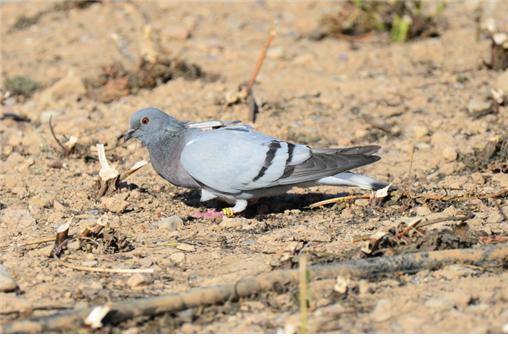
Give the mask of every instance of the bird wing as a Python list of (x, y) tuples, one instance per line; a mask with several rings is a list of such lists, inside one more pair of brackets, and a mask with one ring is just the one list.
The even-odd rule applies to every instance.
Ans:
[[(313, 151), (308, 146), (285, 142), (255, 131), (248, 126), (240, 125), (235, 125), (200, 133), (186, 143), (182, 151), (180, 159), (183, 168), (197, 181), (204, 186), (219, 192), (230, 194), (238, 194), (244, 191), (266, 188), (281, 185), (290, 185), (312, 181), (376, 161), (379, 157), (363, 154), (361, 150), (353, 150), (349, 153), (340, 153), (345, 149), (326, 149)], [(364, 150), (368, 154), (372, 149)]]

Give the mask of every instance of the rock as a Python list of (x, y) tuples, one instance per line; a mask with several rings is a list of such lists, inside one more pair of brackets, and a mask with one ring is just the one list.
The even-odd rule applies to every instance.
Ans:
[(467, 106), (467, 110), (471, 116), (478, 118), (487, 115), (494, 112), (493, 107), (491, 102), (482, 99), (474, 98), (468, 102)]
[(368, 199), (358, 199), (354, 201), (355, 205), (363, 207), (368, 206), (370, 202)]
[(377, 302), (376, 306), (371, 314), (372, 317), (374, 321), (379, 322), (385, 321), (385, 320), (389, 319), (392, 315), (392, 311), (391, 309), (392, 305), (390, 301), (386, 299), (382, 299)]
[(416, 139), (420, 140), (424, 138), (429, 135), (430, 132), (428, 128), (424, 125), (417, 125), (413, 127), (413, 134)]
[(68, 242), (67, 247), (69, 250), (74, 251), (80, 250), (80, 245), (79, 241), (75, 240), (71, 240), (73, 241)]
[(454, 305), (453, 301), (449, 300), (451, 299), (444, 298), (438, 297), (440, 298), (431, 298), (425, 302), (425, 306), (432, 308), (434, 310), (447, 310), (451, 309)]
[(9, 207), (1, 212), (0, 219), (0, 223), (8, 225), (13, 225), (19, 229), (28, 227), (33, 226), (36, 224), (35, 220), (27, 209), (19, 208), (13, 208)]
[(425, 206), (415, 207), (416, 215), (420, 217), (426, 216), (432, 213), (432, 211), (428, 208), (430, 207)]
[(493, 224), (500, 223), (504, 220), (504, 216), (498, 211), (496, 210), (492, 210), (492, 212), (489, 212), (488, 218), (486, 220), (487, 223)]
[(124, 212), (129, 205), (129, 203), (125, 200), (125, 196), (121, 195), (115, 195), (111, 197), (103, 197), (101, 200), (101, 205), (108, 210), (114, 213), (120, 213)]
[(275, 59), (284, 59), (285, 55), (285, 51), (283, 47), (273, 47), (275, 48), (270, 48), (267, 53), (267, 57)]
[(498, 76), (498, 77), (495, 83), (495, 88), (499, 90), (502, 90), (505, 95), (508, 95), (508, 69)]
[(132, 288), (141, 286), (149, 284), (151, 280), (150, 279), (148, 276), (141, 274), (135, 274), (130, 277), (129, 278), (126, 283), (127, 285), (128, 286)]
[(220, 226), (226, 229), (241, 229), (244, 225), (248, 225), (248, 220), (244, 218), (230, 218), (224, 217), (221, 222)]
[(504, 173), (497, 173), (499, 174), (494, 174), (492, 178), (492, 182), (502, 188), (508, 188), (508, 174)]
[(83, 261), (81, 264), (82, 266), (87, 267), (94, 267), (98, 265), (98, 261), (94, 260), (86, 260), (88, 261)]
[(163, 218), (153, 223), (152, 226), (154, 226), (160, 229), (166, 229), (170, 231), (174, 231), (178, 230), (182, 228), (184, 224), (183, 220), (177, 215), (171, 215), (173, 216)]
[(170, 261), (176, 265), (181, 265), (185, 263), (186, 257), (184, 253), (183, 252), (180, 252), (172, 254), (169, 257)]
[(448, 147), (450, 146), (446, 147), (442, 150), (442, 152), (443, 158), (448, 161), (455, 161), (457, 158), (458, 154), (456, 150), (452, 147)]
[(48, 88), (42, 91), (39, 96), (42, 104), (51, 106), (56, 102), (61, 101), (70, 97), (76, 98), (86, 93), (86, 90), (84, 86), (80, 77), (76, 75), (72, 72), (69, 72), (66, 76), (61, 79)]
[(17, 286), (16, 282), (12, 279), (3, 265), (0, 265), (0, 292), (8, 292), (16, 290)]
[(183, 243), (181, 243), (176, 246), (176, 249), (187, 252), (194, 252), (196, 250), (195, 246), (189, 244)]
[(0, 303), (2, 304), (0, 307), (0, 313), (15, 312), (19, 312), (22, 314), (27, 314), (31, 312), (32, 308), (32, 304), (25, 299), (18, 297), (13, 294), (0, 294)]
[(350, 281), (350, 280), (345, 278), (342, 276), (338, 276), (335, 284), (333, 290), (339, 294), (346, 294)]

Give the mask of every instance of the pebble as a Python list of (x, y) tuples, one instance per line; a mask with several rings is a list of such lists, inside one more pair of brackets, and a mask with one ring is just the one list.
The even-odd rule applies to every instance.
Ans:
[(498, 77), (495, 83), (495, 88), (503, 91), (505, 95), (508, 95), (508, 69), (498, 76)]
[(189, 244), (183, 243), (178, 244), (176, 247), (179, 250), (187, 252), (194, 252), (196, 250), (195, 246)]
[(458, 154), (456, 150), (452, 147), (448, 147), (450, 146), (446, 147), (442, 150), (442, 154), (445, 160), (450, 161), (455, 161), (457, 158)]
[(494, 176), (492, 178), (492, 182), (502, 188), (508, 188), (508, 174), (504, 173), (497, 173), (499, 174), (494, 174)]
[(186, 257), (184, 253), (183, 252), (179, 252), (170, 255), (169, 258), (171, 262), (177, 265), (182, 265), (184, 262), (185, 264)]
[(108, 210), (114, 213), (120, 213), (124, 212), (129, 205), (129, 203), (124, 199), (125, 197), (121, 195), (114, 195), (116, 196), (108, 197), (103, 197), (101, 200), (101, 205)]
[(476, 98), (474, 98), (468, 102), (467, 107), (467, 111), (472, 115), (479, 117), (486, 115), (490, 113), (492, 109), (492, 103), (485, 100)]
[(175, 231), (180, 229), (183, 227), (184, 223), (182, 219), (177, 215), (171, 215), (173, 216), (163, 218), (153, 223), (152, 226), (154, 226), (160, 229), (166, 229), (171, 231)]
[(12, 279), (3, 265), (0, 265), (0, 292), (7, 292), (14, 291), (17, 287), (17, 286), (16, 282)]
[(16, 296), (13, 294), (0, 294), (0, 303), (2, 304), (0, 307), (0, 313), (16, 311), (22, 313), (30, 313), (32, 309), (32, 304), (27, 300), (23, 298)]
[(82, 264), (82, 266), (87, 267), (94, 267), (98, 265), (98, 262), (95, 260), (87, 260), (89, 261), (84, 261), (80, 264)]
[(72, 251), (75, 251), (80, 250), (80, 242), (77, 240), (72, 240), (74, 241), (70, 241), (67, 245), (67, 248)]
[(385, 320), (389, 319), (392, 315), (391, 308), (392, 306), (390, 301), (386, 299), (382, 299), (377, 302), (377, 303), (375, 308), (371, 314), (371, 316), (373, 316), (374, 321), (379, 322), (385, 321)]
[(141, 274), (135, 274), (128, 278), (128, 279), (126, 283), (128, 287), (136, 287), (149, 284), (150, 283), (150, 279), (148, 276)]
[(415, 125), (417, 126), (413, 127), (413, 133), (415, 138), (420, 140), (427, 136), (430, 132), (428, 128), (426, 126), (422, 125)]
[(15, 225), (15, 227), (19, 229), (28, 227), (36, 225), (35, 219), (31, 216), (29, 211), (27, 209), (19, 208), (8, 208), (3, 211), (1, 218), (3, 223), (7, 225)]

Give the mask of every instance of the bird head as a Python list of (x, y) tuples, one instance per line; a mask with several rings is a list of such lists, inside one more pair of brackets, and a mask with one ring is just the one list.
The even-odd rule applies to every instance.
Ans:
[(158, 139), (162, 134), (176, 134), (184, 129), (184, 123), (179, 121), (156, 108), (146, 108), (136, 112), (131, 116), (130, 123), (130, 128), (124, 136), (124, 140), (126, 141), (132, 138), (139, 139), (143, 144), (148, 145)]

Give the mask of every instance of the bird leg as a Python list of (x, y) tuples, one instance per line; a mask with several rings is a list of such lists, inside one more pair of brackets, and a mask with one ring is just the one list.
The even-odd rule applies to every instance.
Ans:
[(209, 209), (204, 212), (195, 212), (192, 216), (196, 218), (205, 219), (212, 219), (221, 218), (225, 216), (228, 217), (234, 217), (234, 215), (243, 212), (246, 208), (248, 204), (247, 200), (236, 200), (234, 207), (223, 208), (222, 211), (218, 211)]
[(227, 217), (234, 217), (235, 214), (243, 212), (247, 207), (248, 203), (247, 200), (238, 199), (240, 200), (236, 200), (235, 205), (231, 208), (225, 208), (222, 210), (223, 214)]

